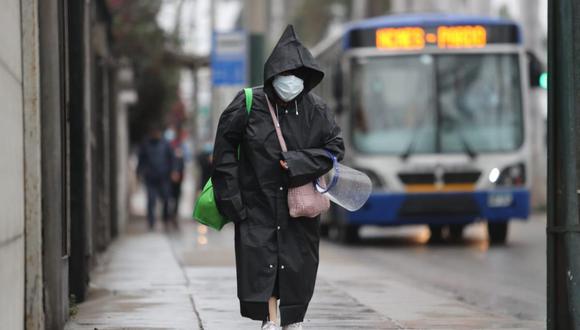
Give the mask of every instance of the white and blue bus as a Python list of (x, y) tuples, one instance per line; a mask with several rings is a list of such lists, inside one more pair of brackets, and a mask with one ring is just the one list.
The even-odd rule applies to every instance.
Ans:
[(530, 118), (527, 104), (529, 83), (528, 72), (529, 59), (523, 46), (521, 29), (514, 21), (494, 18), (440, 14), (410, 14), (382, 17), (356, 22), (346, 26), (341, 34), (323, 41), (312, 50), (328, 75), (317, 91), (328, 101), (342, 127), (347, 151), (346, 163), (370, 175), (375, 189), (364, 207), (352, 214), (335, 207), (323, 220), (323, 227), (331, 237), (346, 242), (357, 239), (359, 228), (364, 225), (392, 226), (424, 224), (429, 226), (432, 239), (461, 238), (465, 225), (486, 220), (490, 243), (505, 243), (509, 221), (515, 219), (527, 220), (530, 210), (529, 174), (530, 170)]

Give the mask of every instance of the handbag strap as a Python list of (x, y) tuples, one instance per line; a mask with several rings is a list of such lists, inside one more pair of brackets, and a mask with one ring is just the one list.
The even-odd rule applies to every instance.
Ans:
[(287, 146), (283, 136), (282, 133), (279, 122), (274, 111), (272, 106), (266, 94), (266, 98), (268, 106), (272, 119), (276, 132), (279, 142), (283, 152), (287, 152)]

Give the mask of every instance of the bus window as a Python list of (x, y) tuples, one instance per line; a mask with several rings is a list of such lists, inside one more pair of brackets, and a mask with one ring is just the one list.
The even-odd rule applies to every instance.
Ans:
[(378, 153), (403, 154), (412, 143), (414, 149), (419, 152), (433, 152), (435, 148), (434, 110), (432, 110), (435, 104), (434, 71), (433, 61), (417, 56), (393, 56), (384, 58), (368, 58), (353, 65), (353, 78), (352, 101), (354, 116), (353, 138), (355, 147), (364, 153)]
[(440, 55), (437, 62), (439, 103), (440, 107), (440, 129), (441, 153), (450, 152), (454, 153), (463, 152), (466, 148), (479, 152), (495, 152), (512, 151), (518, 148), (523, 141), (523, 120), (520, 85), (520, 73), (518, 69), (518, 55), (498, 54), (486, 55)]
[(354, 126), (352, 131), (354, 146), (362, 153), (406, 155), (420, 153), (465, 153), (472, 157), (478, 153), (513, 151), (523, 143), (523, 119), (518, 58), (516, 54), (476, 54), (472, 55), (450, 54), (430, 55), (429, 54), (390, 56), (359, 59), (353, 63), (352, 105)]

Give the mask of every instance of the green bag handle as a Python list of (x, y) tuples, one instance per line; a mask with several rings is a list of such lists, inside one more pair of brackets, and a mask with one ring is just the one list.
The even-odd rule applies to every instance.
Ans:
[(248, 115), (250, 114), (252, 106), (253, 96), (253, 92), (252, 88), (244, 88), (245, 97), (246, 105), (246, 111)]

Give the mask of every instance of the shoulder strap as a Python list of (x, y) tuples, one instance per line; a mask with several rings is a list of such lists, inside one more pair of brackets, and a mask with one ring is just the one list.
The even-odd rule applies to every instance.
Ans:
[(266, 97), (266, 98), (270, 114), (271, 114), (272, 121), (274, 125), (275, 129), (278, 139), (280, 145), (283, 152), (287, 152), (288, 151), (287, 146), (282, 133), (279, 122), (274, 111), (272, 106), (267, 96)]
[(244, 88), (245, 97), (246, 105), (246, 111), (248, 115), (250, 114), (252, 106), (253, 96), (253, 92), (252, 88)]
[[(253, 96), (253, 92), (252, 88), (244, 88), (245, 98), (246, 105), (246, 109), (247, 115), (249, 115), (251, 111), (252, 107)], [(240, 159), (241, 147), (242, 146), (238, 146), (238, 151), (237, 156), (238, 160)]]

